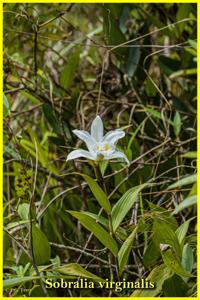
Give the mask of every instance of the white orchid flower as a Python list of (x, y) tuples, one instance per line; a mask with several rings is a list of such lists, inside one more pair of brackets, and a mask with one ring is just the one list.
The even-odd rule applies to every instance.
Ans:
[(98, 161), (103, 160), (108, 160), (117, 158), (121, 158), (125, 160), (129, 165), (129, 161), (124, 153), (117, 150), (116, 145), (117, 141), (125, 136), (125, 132), (119, 129), (110, 131), (104, 135), (103, 130), (103, 123), (99, 115), (93, 121), (91, 127), (91, 134), (86, 131), (82, 130), (73, 130), (73, 132), (80, 140), (84, 141), (89, 151), (81, 149), (75, 150), (70, 153), (67, 157), (67, 161), (82, 157), (86, 158), (90, 160)]

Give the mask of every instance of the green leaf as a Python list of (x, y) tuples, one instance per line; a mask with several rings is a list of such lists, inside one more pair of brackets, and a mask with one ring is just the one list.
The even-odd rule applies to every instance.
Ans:
[(105, 280), (86, 270), (83, 267), (76, 263), (71, 263), (66, 265), (54, 268), (54, 271), (59, 272), (66, 275), (79, 277), (88, 278), (98, 282), (104, 282)]
[(44, 114), (44, 115), (50, 125), (54, 130), (56, 133), (61, 134), (62, 132), (62, 130), (61, 130), (59, 122), (55, 114), (55, 112), (53, 108), (49, 103), (45, 103), (45, 105), (44, 103), (42, 107)]
[(145, 120), (140, 123), (140, 124), (133, 133), (128, 143), (127, 150), (129, 150), (130, 149), (133, 142), (137, 134), (140, 130), (141, 128), (144, 124), (144, 122), (147, 120)]
[(95, 180), (89, 176), (84, 174), (81, 174), (82, 176), (88, 184), (94, 196), (100, 205), (100, 206), (104, 208), (104, 209), (109, 215), (111, 212), (111, 206), (109, 201), (105, 193), (104, 192)]
[(122, 66), (122, 71), (130, 77), (132, 77), (135, 73), (137, 69), (140, 60), (141, 54), (141, 52), (140, 47), (131, 47), (133, 48), (129, 48), (129, 50), (127, 58)]
[(15, 150), (17, 149), (11, 148), (11, 147), (7, 145), (3, 145), (3, 151), (6, 156), (11, 157), (17, 160), (20, 160), (21, 158), (20, 154)]
[(184, 240), (185, 237), (187, 233), (189, 226), (190, 222), (196, 217), (193, 217), (191, 218), (183, 223), (183, 224), (180, 225), (176, 231), (176, 233), (178, 240), (180, 244), (181, 245)]
[(153, 219), (156, 216), (160, 219), (164, 221), (174, 230), (176, 230), (178, 228), (178, 224), (174, 216), (172, 216), (170, 211), (162, 207), (156, 205), (151, 202), (146, 200), (150, 208), (151, 212), (152, 214), (153, 212)]
[(3, 288), (6, 289), (10, 288), (26, 283), (26, 282), (35, 280), (39, 278), (40, 277), (33, 276), (35, 277), (31, 276), (26, 276), (28, 277), (19, 277), (7, 279), (6, 278), (3, 282)]
[(124, 269), (124, 268), (128, 261), (130, 253), (132, 246), (133, 241), (136, 235), (138, 227), (137, 229), (137, 226), (125, 241), (121, 247), (118, 254), (119, 271), (119, 275), (121, 275)]
[(3, 234), (3, 262), (5, 263), (7, 252), (10, 246), (10, 239), (9, 235), (5, 232)]
[(185, 270), (190, 273), (191, 273), (194, 265), (194, 258), (192, 249), (190, 245), (189, 244), (185, 244), (183, 248), (182, 257), (182, 265)]
[(10, 108), (8, 100), (5, 94), (3, 94), (3, 117), (6, 117), (10, 115)]
[(193, 159), (197, 158), (197, 151), (190, 151), (181, 155), (179, 156), (186, 158)]
[(176, 275), (174, 275), (166, 280), (165, 281), (162, 288), (164, 295), (164, 297), (186, 297), (187, 295), (188, 286), (187, 285), (179, 276), (175, 274)]
[(130, 297), (154, 297), (158, 295), (162, 290), (163, 282), (164, 284), (165, 280), (172, 276), (172, 271), (167, 268), (167, 267), (163, 264), (159, 266), (154, 268), (147, 277), (146, 280), (148, 280), (150, 282), (154, 282), (155, 284), (155, 288), (151, 289), (138, 289), (133, 292)]
[[(109, 223), (107, 219), (101, 216), (99, 216), (96, 214), (88, 212), (85, 212), (83, 213), (91, 217), (96, 221), (97, 221), (101, 224), (107, 229), (109, 229)], [(125, 229), (121, 227), (118, 227), (117, 231), (116, 232), (116, 233), (119, 237), (121, 240), (125, 240), (127, 238), (127, 234)]]
[[(110, 45), (119, 45), (125, 42), (126, 41), (125, 36), (120, 29), (120, 28), (116, 19), (110, 12), (109, 6), (108, 8), (106, 7), (110, 4), (104, 4), (103, 11), (103, 19), (104, 17), (103, 24), (103, 28), (107, 43)], [(127, 48), (124, 48), (120, 47), (116, 49), (113, 52), (119, 55), (119, 57), (123, 59), (123, 56), (127, 54), (128, 51)]]
[(77, 67), (79, 62), (80, 54), (80, 48), (77, 48), (76, 51), (75, 51), (69, 56), (68, 61), (63, 70), (61, 74), (60, 81), (61, 86), (67, 90), (68, 89), (71, 87), (73, 80), (75, 76)]
[(112, 218), (113, 230), (116, 231), (116, 230), (126, 215), (132, 207), (134, 203), (138, 200), (138, 196), (141, 190), (149, 184), (145, 183), (132, 188), (127, 191), (118, 201), (113, 207), (112, 210)]
[(48, 241), (46, 236), (39, 228), (34, 225), (32, 227), (32, 235), (33, 251), (35, 260), (37, 265), (42, 265), (48, 263), (50, 259), (51, 255), (51, 249)]
[(147, 268), (152, 266), (153, 265), (154, 265), (161, 255), (160, 250), (156, 244), (152, 241), (151, 241), (148, 246), (144, 254), (143, 259), (144, 266), (147, 267)]
[(181, 249), (179, 244), (178, 239), (174, 231), (168, 223), (164, 221), (157, 218), (155, 218), (153, 224), (152, 231), (153, 229), (153, 242), (158, 246), (156, 247), (160, 248), (160, 244), (166, 244), (171, 246), (174, 250), (178, 258), (181, 254)]
[[(145, 107), (144, 110), (149, 113), (152, 117), (162, 120), (163, 120), (163, 116), (162, 115), (159, 111), (155, 110), (154, 109), (149, 107)], [(171, 120), (167, 119), (164, 119), (171, 124), (172, 126), (173, 124), (173, 122)]]
[(193, 69), (180, 70), (173, 73), (169, 76), (169, 79), (173, 79), (179, 77), (181, 77), (189, 75), (193, 75), (197, 74), (197, 68), (191, 68)]
[(168, 187), (168, 189), (178, 188), (186, 185), (189, 185), (196, 182), (197, 178), (197, 176), (195, 173), (194, 175), (190, 175), (179, 180)]
[(169, 76), (178, 69), (180, 68), (180, 61), (177, 59), (173, 59), (173, 58), (162, 55), (160, 56), (159, 57), (159, 65), (162, 71), (168, 76)]
[(36, 96), (35, 98), (34, 91), (32, 95), (30, 92), (29, 92), (22, 90), (20, 93), (21, 95), (25, 97), (25, 98), (30, 100), (33, 104), (38, 104), (42, 101), (38, 98)]
[(105, 229), (97, 223), (96, 222), (93, 218), (87, 215), (82, 212), (70, 211), (68, 210), (69, 213), (73, 216), (78, 219), (83, 226), (95, 235), (100, 242), (106, 247), (116, 256), (118, 252), (118, 247), (116, 242), (115, 241)]
[(165, 264), (169, 269), (173, 271), (178, 275), (185, 277), (192, 277), (194, 276), (185, 270), (183, 268), (180, 262), (176, 256), (175, 252), (171, 249), (167, 249), (169, 250), (163, 251), (161, 252), (163, 260)]
[(182, 125), (180, 113), (177, 111), (176, 111), (173, 122), (174, 124), (174, 132), (176, 137), (178, 137), (181, 130), (181, 125)]
[(194, 40), (189, 39), (188, 41), (191, 46), (196, 50), (197, 50), (197, 42)]
[(189, 207), (197, 204), (197, 196), (195, 195), (190, 197), (189, 197), (185, 199), (179, 204), (176, 207), (172, 214), (173, 214), (173, 215), (178, 213), (186, 208), (188, 208)]
[(29, 219), (29, 204), (27, 203), (24, 203), (20, 204), (17, 211), (21, 219), (25, 221)]
[[(176, 15), (176, 20), (179, 21), (189, 17), (191, 11), (191, 7), (189, 3), (182, 3), (182, 4), (178, 6), (178, 9)], [(182, 34), (182, 33), (186, 27), (186, 25), (183, 21), (183, 23), (178, 24), (176, 30), (176, 34), (177, 38), (181, 36)]]
[(156, 88), (153, 84), (149, 78), (148, 76), (145, 81), (145, 91), (148, 97), (154, 97), (157, 93), (158, 92)]

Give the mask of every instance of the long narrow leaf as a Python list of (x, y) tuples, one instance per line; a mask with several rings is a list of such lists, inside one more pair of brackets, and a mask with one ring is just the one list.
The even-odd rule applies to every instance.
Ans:
[(137, 226), (125, 241), (121, 247), (118, 254), (119, 271), (119, 275), (121, 275), (126, 264), (127, 264), (129, 257), (133, 241), (136, 235), (138, 227), (137, 229)]
[(94, 179), (87, 175), (83, 174), (80, 175), (85, 179), (85, 180), (88, 184), (93, 194), (100, 205), (100, 206), (104, 208), (104, 209), (107, 213), (111, 213), (111, 206), (109, 201), (105, 193)]
[(138, 195), (142, 189), (148, 185), (149, 184), (145, 183), (130, 189), (122, 196), (114, 206), (112, 210), (112, 214), (113, 230), (116, 231), (116, 230), (126, 215), (132, 207), (134, 203), (138, 200)]
[(116, 242), (104, 228), (97, 223), (96, 222), (93, 218), (87, 215), (82, 212), (70, 211), (68, 211), (71, 215), (78, 219), (83, 226), (95, 235), (100, 242), (106, 247), (116, 256), (118, 252), (118, 247)]
[(168, 189), (172, 189), (175, 188), (180, 187), (191, 184), (196, 182), (197, 178), (197, 175), (195, 174), (193, 175), (191, 175), (183, 178), (174, 183), (168, 187)]

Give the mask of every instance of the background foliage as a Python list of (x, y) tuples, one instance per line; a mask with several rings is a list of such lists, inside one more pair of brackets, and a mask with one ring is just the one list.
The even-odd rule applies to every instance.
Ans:
[[(196, 4), (50, 4), (4, 4), (4, 222), (4, 284), (6, 296), (44, 296), (47, 291), (49, 296), (179, 296), (196, 296), (196, 99)], [(101, 207), (97, 201), (99, 195), (90, 189), (94, 181), (88, 187), (87, 180), (72, 172), (80, 172), (96, 178), (91, 164), (83, 161), (66, 162), (67, 155), (72, 149), (81, 146), (71, 131), (75, 128), (88, 130), (95, 116), (97, 108), (107, 131), (120, 127), (126, 129), (126, 136), (118, 145), (126, 154), (131, 162), (129, 169), (124, 163), (117, 161), (102, 164), (101, 169), (107, 189), (117, 230), (114, 244), (103, 238), (102, 231), (108, 233), (108, 225), (105, 212), (98, 216)], [(86, 290), (55, 289), (46, 291), (39, 276), (58, 278), (90, 278), (95, 281), (100, 277), (106, 279), (134, 281), (145, 278), (156, 282), (156, 288), (151, 290), (138, 290), (124, 289), (119, 292), (102, 289)], [(116, 265), (110, 258), (109, 251), (117, 255), (120, 273), (117, 278)]]

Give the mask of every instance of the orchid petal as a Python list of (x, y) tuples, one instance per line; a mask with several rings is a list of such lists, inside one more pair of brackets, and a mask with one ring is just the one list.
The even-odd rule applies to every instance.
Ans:
[(92, 160), (94, 160), (94, 158), (89, 151), (84, 150), (80, 149), (76, 150), (75, 150), (69, 153), (67, 157), (66, 161), (72, 160), (77, 158), (82, 157)]
[(115, 151), (115, 152), (111, 154), (106, 158), (105, 156), (105, 159), (110, 159), (119, 158), (123, 158), (129, 166), (130, 163), (128, 159), (124, 153), (119, 151)]
[(125, 132), (121, 130), (111, 130), (113, 131), (109, 131), (104, 137), (103, 142), (110, 144), (115, 144), (117, 141), (125, 136)]
[(96, 144), (95, 140), (93, 139), (89, 133), (83, 130), (73, 130), (73, 133), (80, 139), (84, 141), (87, 146), (88, 150), (91, 151), (93, 150)]
[(100, 142), (102, 140), (103, 136), (103, 124), (101, 119), (100, 116), (97, 116), (93, 121), (91, 127), (91, 136), (98, 142)]

